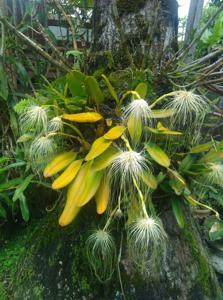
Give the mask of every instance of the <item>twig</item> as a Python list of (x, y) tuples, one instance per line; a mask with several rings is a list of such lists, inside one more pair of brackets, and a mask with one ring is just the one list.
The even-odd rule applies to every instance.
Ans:
[(208, 84), (223, 83), (223, 78), (218, 78), (216, 79), (208, 80), (200, 83), (206, 84), (208, 85)]
[(216, 76), (221, 76), (222, 75), (223, 77), (223, 71), (221, 72), (214, 72), (206, 75), (209, 77)]
[(69, 72), (70, 70), (63, 62), (55, 60), (35, 42), (28, 37), (24, 34), (18, 30), (10, 23), (4, 18), (3, 19), (1, 16), (0, 21), (2, 21), (5, 26), (13, 32), (15, 33), (15, 35), (23, 41), (29, 46), (30, 46), (44, 58), (55, 66), (64, 71)]
[(210, 85), (203, 85), (205, 86), (210, 90), (221, 95), (223, 95), (223, 88), (217, 85), (213, 85), (209, 84)]
[(223, 53), (223, 47), (206, 55), (205, 56), (194, 61), (190, 64), (185, 67), (185, 68), (179, 70), (182, 72), (198, 67), (199, 68), (201, 64), (214, 57), (219, 54)]
[(208, 70), (208, 72), (216, 70), (216, 67), (217, 69), (220, 65), (220, 67), (222, 66), (223, 58), (223, 57), (220, 57), (219, 59), (212, 64), (205, 67), (201, 69), (200, 70), (200, 71), (205, 72), (207, 72)]
[(207, 28), (213, 21), (216, 17), (222, 10), (223, 8), (223, 4), (222, 4), (212, 17), (211, 17), (202, 29), (198, 31), (197, 35), (195, 37), (191, 42), (186, 48), (181, 50), (182, 52), (178, 57), (178, 59), (183, 58), (187, 53), (201, 37)]
[(58, 0), (53, 0), (58, 9), (61, 11), (67, 21), (70, 26), (72, 35), (73, 42), (73, 46), (74, 50), (78, 50), (75, 34), (75, 30), (72, 19), (71, 18), (65, 11), (63, 7)]
[(55, 45), (53, 44), (48, 35), (45, 31), (44, 28), (41, 23), (38, 22), (38, 24), (40, 31), (40, 35), (41, 33), (43, 37), (50, 47), (58, 56), (64, 64), (68, 67), (69, 67), (68, 63), (64, 57)]
[(202, 28), (191, 42), (186, 48), (183, 47), (177, 51), (173, 57), (168, 61), (164, 68), (166, 69), (175, 62), (175, 61), (183, 58), (194, 44), (199, 40), (207, 28), (213, 21), (220, 12), (222, 11), (223, 7), (223, 2), (216, 12), (208, 21), (203, 28)]

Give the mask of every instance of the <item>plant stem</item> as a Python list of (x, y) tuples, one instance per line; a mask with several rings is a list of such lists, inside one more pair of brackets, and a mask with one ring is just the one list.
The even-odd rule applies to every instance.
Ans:
[(62, 121), (62, 125), (63, 124), (69, 127), (75, 131), (83, 140), (85, 140), (84, 137), (81, 132), (77, 127), (66, 122)]
[(130, 145), (128, 140), (122, 135), (121, 138), (124, 142), (126, 146), (129, 151), (132, 151), (132, 149)]
[(106, 231), (112, 220), (112, 219), (118, 208), (118, 204), (111, 213), (103, 229), (101, 230)]
[(125, 98), (129, 95), (133, 95), (137, 97), (137, 99), (140, 99), (141, 98), (137, 92), (135, 91), (127, 91), (122, 97), (119, 102), (119, 106), (118, 104), (119, 108), (122, 104)]
[(73, 135), (61, 132), (53, 132), (48, 134), (49, 137), (52, 136), (58, 135), (68, 137), (73, 138), (80, 142), (81, 143), (84, 141), (80, 138)]
[(141, 201), (143, 212), (146, 218), (148, 218), (148, 216), (145, 204), (144, 198), (142, 193), (137, 183), (134, 174), (132, 177), (134, 185), (136, 188), (138, 192), (139, 196), (139, 197)]
[(150, 106), (150, 108), (152, 108), (161, 101), (165, 98), (167, 97), (176, 95), (177, 92), (175, 91), (173, 92), (171, 92), (163, 95), (154, 101)]

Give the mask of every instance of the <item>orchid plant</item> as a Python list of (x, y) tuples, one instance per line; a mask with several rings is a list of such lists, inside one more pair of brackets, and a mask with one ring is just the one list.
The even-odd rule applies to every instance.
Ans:
[(102, 281), (109, 280), (117, 264), (117, 249), (114, 232), (114, 224), (123, 221), (122, 234), (126, 240), (129, 259), (138, 271), (144, 274), (154, 266), (158, 260), (165, 256), (166, 242), (168, 238), (157, 210), (157, 200), (161, 194), (169, 201), (178, 224), (182, 229), (185, 225), (183, 205), (188, 204), (205, 208), (214, 213), (218, 220), (219, 216), (215, 209), (208, 205), (202, 195), (213, 186), (217, 189), (223, 187), (223, 166), (221, 162), (223, 155), (223, 141), (217, 141), (212, 138), (204, 144), (199, 144), (202, 134), (202, 123), (210, 108), (204, 98), (193, 91), (178, 90), (165, 94), (158, 98), (148, 100), (147, 83), (141, 82), (135, 88), (124, 93), (119, 97), (106, 75), (102, 78), (115, 104), (111, 114), (107, 115), (104, 108), (106, 98), (94, 76), (87, 76), (77, 71), (67, 75), (67, 81), (63, 91), (58, 91), (53, 87), (56, 97), (39, 101), (37, 96), (28, 101), (24, 100), (15, 107), (19, 114), (23, 141), (29, 149), (28, 157), (42, 167), (42, 162), (50, 161), (44, 169), (43, 173), (46, 178), (56, 176), (51, 184), (54, 190), (66, 188), (66, 202), (59, 220), (60, 226), (67, 226), (73, 222), (81, 210), (90, 201), (95, 200), (97, 214), (104, 214), (105, 225), (94, 231), (86, 241), (88, 259), (97, 277)]

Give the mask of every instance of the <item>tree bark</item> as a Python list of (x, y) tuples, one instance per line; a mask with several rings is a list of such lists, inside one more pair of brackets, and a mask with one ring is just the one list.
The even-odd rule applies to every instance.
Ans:
[(124, 0), (96, 0), (95, 3), (93, 17), (93, 41), (92, 52), (97, 52), (110, 51), (114, 58), (114, 60), (120, 68), (131, 66), (131, 58), (133, 63), (138, 67), (152, 66), (155, 70), (159, 70), (161, 66), (177, 49), (177, 31), (178, 25), (177, 2), (174, 0), (167, 0), (163, 1), (155, 0), (144, 0), (136, 1), (132, 0), (128, 1)]
[[(186, 46), (189, 44), (193, 37), (196, 30), (198, 29), (202, 15), (203, 6), (204, 4), (204, 0), (191, 0), (186, 27), (185, 39), (184, 42)], [(186, 61), (188, 62), (193, 60), (196, 48), (196, 44), (194, 44), (193, 47), (191, 47), (187, 55), (187, 57)]]

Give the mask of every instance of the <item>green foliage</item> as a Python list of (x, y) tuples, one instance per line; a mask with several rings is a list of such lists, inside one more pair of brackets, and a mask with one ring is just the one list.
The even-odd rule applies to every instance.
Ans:
[(147, 94), (147, 84), (142, 82), (138, 84), (135, 90), (139, 95), (143, 100), (146, 96)]
[(92, 102), (98, 106), (100, 104), (104, 101), (104, 96), (96, 79), (92, 76), (87, 76), (85, 80), (85, 84), (89, 97), (90, 103)]
[[(1, 157), (0, 172), (0, 216), (3, 221), (6, 221), (10, 216), (12, 210), (14, 214), (16, 214), (19, 206), (23, 219), (26, 223), (29, 219), (29, 209), (27, 204), (26, 197), (24, 193), (27, 187), (29, 186), (34, 175), (30, 175), (25, 178), (23, 178), (26, 172), (25, 170), (26, 166), (26, 162), (24, 161), (10, 162), (12, 158), (8, 157)], [(15, 204), (18, 200), (18, 205)]]
[(115, 100), (118, 105), (119, 102), (118, 96), (117, 94), (110, 82), (108, 78), (103, 74), (102, 77), (104, 80), (106, 84), (111, 95)]
[(171, 202), (174, 215), (178, 224), (180, 228), (184, 228), (185, 224), (185, 220), (182, 208), (182, 199), (180, 199), (176, 197), (172, 197)]
[(7, 78), (5, 70), (5, 65), (4, 65), (2, 57), (0, 59), (0, 96), (3, 100), (7, 101), (9, 91), (8, 89), (8, 85)]
[[(67, 226), (77, 217), (81, 209), (96, 195), (103, 195), (96, 202), (98, 214), (107, 213), (107, 218), (104, 227), (100, 229), (88, 245), (88, 256), (92, 267), (100, 280), (104, 281), (110, 278), (116, 264), (115, 245), (112, 234), (112, 224), (116, 222), (118, 211), (122, 220), (126, 222), (126, 232), (130, 258), (138, 271), (142, 273), (148, 269), (147, 262), (153, 267), (165, 248), (166, 235), (161, 221), (158, 217), (152, 195), (166, 195), (178, 224), (183, 229), (186, 225), (183, 208), (184, 202), (205, 208), (213, 212), (219, 218), (217, 211), (201, 195), (221, 189), (223, 183), (220, 179), (223, 172), (219, 160), (223, 151), (223, 142), (215, 141), (211, 136), (207, 136), (203, 144), (199, 144), (193, 136), (197, 120), (208, 113), (209, 109), (205, 109), (206, 102), (202, 95), (196, 95), (193, 91), (179, 90), (165, 94), (149, 102), (144, 99), (150, 91), (145, 80), (147, 72), (135, 71), (136, 77), (126, 83), (126, 89), (117, 93), (110, 76), (102, 75), (105, 86), (105, 93), (102, 83), (93, 76), (88, 76), (78, 71), (73, 71), (61, 79), (51, 83), (34, 97), (35, 107), (24, 101), (15, 108), (20, 114), (21, 136), (19, 140), (24, 142), (28, 150), (28, 156), (40, 170), (43, 166), (39, 162), (46, 162), (55, 157), (54, 161), (64, 166), (63, 174), (56, 178), (56, 188), (68, 187), (66, 204), (59, 220), (60, 226)], [(14, 197), (20, 201), (23, 218), (28, 219), (26, 204), (23, 197), (24, 188), (32, 177), (28, 176), (23, 183), (18, 185)], [(108, 243), (101, 243), (105, 235), (112, 244), (112, 251), (106, 251), (106, 268), (102, 261)], [(113, 100), (113, 113), (106, 117), (106, 101), (111, 101), (111, 96)], [(75, 150), (79, 154), (72, 161), (66, 162), (66, 156), (70, 153), (65, 150)], [(57, 156), (58, 149), (52, 147), (52, 143), (57, 144), (63, 152)], [(29, 125), (23, 123), (30, 122), (32, 137), (27, 139)], [(101, 181), (104, 177), (109, 179), (105, 188)], [(78, 168), (73, 175), (73, 164), (78, 163)], [(17, 109), (25, 103), (29, 109)], [(133, 253), (133, 249), (138, 249), (137, 260)], [(202, 136), (202, 122), (197, 133)], [(81, 111), (77, 113), (73, 106), (79, 107)], [(148, 244), (153, 245), (148, 254)], [(102, 167), (98, 170), (98, 160)], [(138, 82), (140, 77), (144, 82)], [(103, 272), (100, 266), (104, 265)], [(162, 123), (158, 120), (162, 117)], [(45, 170), (44, 175), (51, 164)]]
[(69, 89), (72, 94), (73, 97), (77, 97), (84, 98), (86, 97), (86, 92), (84, 84), (86, 76), (82, 73), (78, 71), (72, 71), (71, 73), (67, 74), (66, 78), (67, 84)]
[(83, 57), (82, 59), (83, 53), (77, 50), (69, 50), (71, 51), (67, 51), (66, 54), (67, 59), (69, 56), (73, 56), (75, 60), (75, 62), (73, 66), (73, 69), (80, 69), (80, 67), (83, 62)]
[[(198, 43), (197, 48), (197, 55), (200, 56), (204, 55), (212, 49), (221, 46), (223, 41), (223, 35), (222, 37), (223, 27), (223, 12), (221, 12), (216, 18), (212, 24), (206, 29)], [(200, 27), (203, 27), (211, 16), (217, 11), (218, 7), (219, 6), (212, 5), (208, 5), (204, 8)]]

